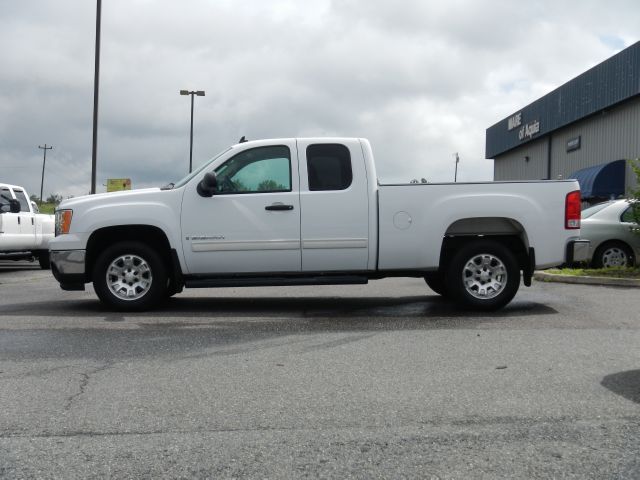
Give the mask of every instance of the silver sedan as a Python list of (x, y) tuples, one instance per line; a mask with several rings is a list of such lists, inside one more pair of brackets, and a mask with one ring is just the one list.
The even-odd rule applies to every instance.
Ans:
[(597, 204), (582, 211), (581, 237), (591, 241), (589, 258), (593, 267), (598, 268), (604, 267), (631, 266), (635, 265), (640, 255), (640, 234), (633, 232), (638, 228), (638, 224), (634, 223), (630, 202), (626, 200), (614, 200)]

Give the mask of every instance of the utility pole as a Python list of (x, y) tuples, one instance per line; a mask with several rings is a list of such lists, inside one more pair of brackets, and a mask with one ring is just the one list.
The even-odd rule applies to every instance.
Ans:
[(457, 172), (459, 160), (459, 156), (457, 151), (454, 155), (455, 155), (455, 168), (454, 179), (454, 183), (457, 182)]
[(97, 136), (98, 114), (98, 103), (99, 81), (100, 49), (101, 14), (101, 0), (97, 0), (96, 21), (96, 32), (95, 55), (94, 86), (93, 124), (92, 160), (91, 183), (91, 194), (96, 194), (96, 175), (97, 153)]
[(43, 201), (43, 186), (45, 169), (46, 159), (46, 154), (47, 150), (49, 150), (53, 149), (53, 146), (49, 146), (45, 143), (44, 147), (42, 146), (38, 146), (39, 149), (43, 149), (43, 162), (42, 173), (41, 182), (40, 199), (41, 204)]

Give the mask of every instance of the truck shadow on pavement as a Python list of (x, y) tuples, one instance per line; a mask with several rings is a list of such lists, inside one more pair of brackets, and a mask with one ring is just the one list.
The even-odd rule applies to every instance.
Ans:
[(600, 384), (614, 393), (623, 397), (636, 403), (640, 403), (640, 369), (616, 373), (605, 376)]
[[(514, 302), (501, 311), (481, 314), (461, 311), (439, 297), (431, 296), (337, 298), (333, 297), (249, 298), (216, 298), (188, 297), (171, 299), (158, 311), (137, 313), (120, 313), (107, 311), (96, 299), (84, 299), (4, 305), (0, 307), (0, 319), (10, 318), (17, 327), (4, 329), (0, 338), (0, 357), (4, 360), (22, 360), (32, 358), (89, 359), (108, 363), (125, 359), (173, 356), (189, 358), (250, 353), (259, 350), (280, 348), (300, 354), (362, 341), (379, 333), (424, 330), (468, 330), (470, 338), (481, 342), (485, 335), (481, 326), (502, 322), (499, 328), (504, 328), (505, 321), (519, 328), (539, 323), (540, 316), (557, 314), (553, 308), (530, 302)], [(32, 324), (20, 326), (22, 319)]]
[(133, 319), (137, 317), (152, 318), (208, 319), (253, 318), (325, 319), (329, 321), (360, 319), (360, 324), (385, 319), (414, 319), (425, 327), (437, 320), (448, 319), (474, 320), (478, 321), (504, 318), (558, 314), (556, 310), (540, 303), (521, 301), (514, 301), (502, 309), (494, 312), (478, 312), (465, 310), (439, 296), (373, 297), (313, 297), (181, 297), (168, 299), (160, 308), (145, 312), (115, 312), (108, 310), (97, 300), (65, 300), (50, 302), (34, 302), (26, 304), (13, 304), (0, 306), (0, 316), (19, 315), (58, 317), (99, 316), (106, 321), (118, 321), (124, 318)]

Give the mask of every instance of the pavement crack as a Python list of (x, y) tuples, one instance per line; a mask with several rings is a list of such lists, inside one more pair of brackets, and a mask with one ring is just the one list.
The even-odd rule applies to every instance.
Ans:
[(73, 404), (80, 396), (84, 395), (86, 388), (90, 381), (91, 377), (111, 367), (111, 364), (107, 364), (97, 367), (85, 372), (80, 373), (80, 379), (78, 391), (66, 399), (64, 407), (64, 411), (69, 411), (73, 405)]

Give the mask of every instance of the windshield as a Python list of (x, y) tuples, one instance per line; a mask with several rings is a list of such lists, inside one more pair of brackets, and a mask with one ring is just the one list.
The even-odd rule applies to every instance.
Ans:
[(587, 208), (583, 210), (582, 209), (581, 215), (582, 219), (584, 219), (588, 218), (602, 210), (606, 207), (614, 203), (610, 201), (606, 202), (600, 203)]
[(181, 187), (187, 183), (193, 178), (209, 167), (211, 163), (230, 150), (232, 149), (229, 147), (212, 158), (197, 169), (191, 173), (174, 184), (173, 188), (177, 188)]

